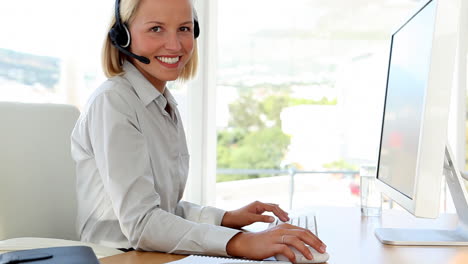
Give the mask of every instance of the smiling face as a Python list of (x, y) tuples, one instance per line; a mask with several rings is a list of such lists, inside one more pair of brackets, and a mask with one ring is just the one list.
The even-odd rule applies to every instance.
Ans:
[(129, 24), (129, 29), (132, 41), (131, 40), (130, 51), (138, 55), (147, 57), (150, 61), (150, 64), (145, 64), (134, 59), (130, 59), (136, 68), (162, 93), (167, 81), (176, 80), (191, 57), (194, 49), (194, 38), (193, 31), (194, 29), (191, 0), (141, 0), (135, 15)]

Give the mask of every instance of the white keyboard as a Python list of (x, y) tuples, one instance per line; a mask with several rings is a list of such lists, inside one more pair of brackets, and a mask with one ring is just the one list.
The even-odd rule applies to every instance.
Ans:
[[(318, 234), (317, 223), (315, 214), (310, 216), (304, 215), (294, 216), (290, 217), (290, 219), (287, 223), (303, 228), (308, 229), (314, 234), (318, 237)], [(269, 228), (273, 227), (280, 224), (285, 223), (278, 219), (275, 220), (275, 221), (269, 224)]]

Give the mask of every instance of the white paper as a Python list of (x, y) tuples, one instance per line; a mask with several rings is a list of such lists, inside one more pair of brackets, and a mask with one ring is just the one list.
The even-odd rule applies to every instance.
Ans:
[(170, 262), (168, 263), (175, 264), (231, 264), (238, 263), (261, 264), (270, 264), (268, 263), (275, 264), (290, 264), (290, 262), (278, 261), (258, 261), (241, 259), (231, 258), (214, 257), (208, 256), (191, 255), (187, 257), (177, 261)]

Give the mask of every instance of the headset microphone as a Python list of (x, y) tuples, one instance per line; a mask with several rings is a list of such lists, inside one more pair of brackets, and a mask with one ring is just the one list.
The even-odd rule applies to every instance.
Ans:
[(123, 53), (126, 55), (134, 58), (145, 64), (150, 64), (150, 60), (146, 57), (137, 55), (127, 50), (119, 45), (115, 45), (115, 44), (113, 45)]

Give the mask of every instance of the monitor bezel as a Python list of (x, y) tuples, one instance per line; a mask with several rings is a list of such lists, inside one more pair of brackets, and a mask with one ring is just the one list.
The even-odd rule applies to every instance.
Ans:
[[(457, 41), (452, 38), (457, 38), (458, 28), (457, 16), (453, 16), (453, 6), (447, 0), (430, 0), (423, 3), (393, 32), (391, 45), (392, 49), (394, 35), (433, 1), (436, 5), (434, 27), (428, 79), (422, 115), (416, 167), (414, 186), (414, 197), (409, 197), (379, 179), (380, 159), (380, 154), (382, 146), (382, 137), (385, 126), (385, 108), (387, 101), (388, 82), (391, 60), (391, 48), (388, 66), (382, 122), (381, 138), (379, 146), (377, 168), (377, 185), (383, 193), (414, 215), (420, 217), (434, 218), (438, 216), (440, 204), (440, 197), (445, 150), (447, 142), (447, 132), (450, 96), (452, 85)], [(446, 86), (448, 89), (439, 89)], [(446, 67), (437, 67), (443, 65)]]

